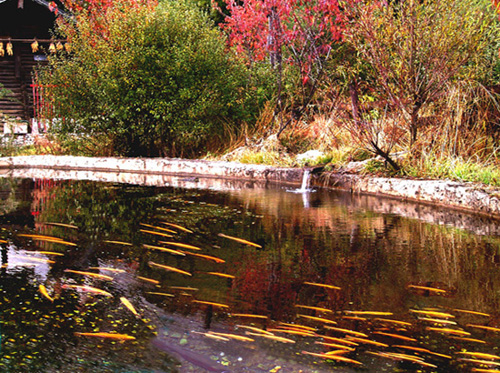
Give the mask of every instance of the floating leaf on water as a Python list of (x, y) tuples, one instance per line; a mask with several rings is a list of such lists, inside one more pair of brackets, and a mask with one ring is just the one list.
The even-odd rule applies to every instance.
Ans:
[(359, 332), (348, 329), (340, 328), (327, 325), (324, 327), (329, 330), (335, 331), (340, 333), (356, 335), (357, 336), (363, 337), (367, 337), (369, 336), (364, 333)]
[(442, 289), (430, 287), (415, 285), (408, 285), (408, 288), (411, 289), (419, 290), (423, 290), (436, 293), (443, 294), (447, 293), (447, 291)]
[(190, 230), (179, 225), (166, 222), (161, 222), (159, 223), (164, 224), (172, 227), (183, 231), (188, 233), (192, 233), (194, 232)]
[(124, 341), (125, 340), (135, 340), (136, 338), (132, 336), (125, 334), (111, 333), (101, 332), (91, 333), (87, 333), (75, 332), (74, 334), (77, 336), (93, 337), (100, 338), (116, 340)]
[(469, 314), (482, 316), (486, 317), (490, 317), (491, 316), (490, 314), (474, 311), (467, 310), (461, 309), (453, 309), (453, 311), (461, 313), (465, 313)]
[(120, 300), (123, 305), (127, 308), (136, 316), (138, 316), (138, 313), (132, 304), (128, 299), (124, 297), (120, 297)]
[(80, 271), (76, 270), (66, 269), (63, 271), (69, 273), (77, 274), (103, 280), (111, 281), (114, 279), (110, 276), (104, 275), (91, 272)]
[(137, 279), (147, 282), (158, 285), (160, 282), (160, 281), (144, 277), (141, 276), (137, 276)]
[(177, 268), (160, 264), (150, 261), (148, 263), (150, 266), (159, 268), (173, 272), (174, 272), (190, 276), (192, 276), (192, 274), (186, 271), (181, 270)]
[(202, 304), (209, 305), (217, 307), (225, 308), (229, 308), (229, 306), (225, 304), (218, 303), (206, 301), (196, 300), (192, 300), (192, 302)]
[(39, 290), (42, 295), (46, 298), (52, 302), (55, 300), (49, 295), (47, 290), (45, 286), (42, 284), (39, 285)]
[(341, 288), (337, 286), (325, 284), (310, 282), (304, 282), (304, 284), (319, 287), (326, 288), (328, 289), (341, 290)]
[(409, 337), (396, 334), (381, 332), (375, 332), (372, 334), (376, 334), (393, 338), (398, 339), (399, 339), (406, 341), (410, 341), (414, 342), (418, 341), (414, 338)]
[(160, 251), (167, 252), (171, 254), (182, 256), (185, 256), (185, 253), (183, 252), (171, 249), (158, 246), (149, 245), (147, 244), (143, 244), (143, 248), (144, 247), (148, 249), (151, 249)]
[(191, 245), (182, 243), (167, 241), (159, 241), (159, 243), (173, 246), (187, 249), (198, 250), (202, 250), (201, 248)]
[(105, 240), (102, 242), (107, 243), (116, 244), (126, 246), (133, 246), (132, 243), (124, 242), (120, 241), (106, 240)]
[(205, 272), (208, 274), (220, 277), (228, 278), (233, 279), (235, 278), (235, 276), (223, 273), (217, 272)]
[(307, 309), (318, 311), (318, 312), (333, 313), (333, 311), (329, 309), (318, 307), (303, 305), (296, 304), (295, 307)]
[(240, 243), (252, 246), (258, 248), (262, 248), (262, 246), (258, 244), (239, 238), (231, 236), (226, 235), (222, 233), (219, 233), (218, 236), (221, 237), (229, 239)]

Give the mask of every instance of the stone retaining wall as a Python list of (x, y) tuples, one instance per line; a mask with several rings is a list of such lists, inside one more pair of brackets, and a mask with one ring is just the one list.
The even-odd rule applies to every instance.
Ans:
[[(304, 170), (295, 168), (277, 168), (269, 166), (240, 164), (233, 162), (156, 158), (120, 158), (57, 156), (22, 156), (0, 158), (0, 169), (34, 168), (68, 170), (80, 170), (106, 172), (154, 174), (166, 174), (184, 177), (191, 176), (278, 183), (301, 186)], [(319, 177), (313, 177), (312, 185), (330, 188), (337, 188), (357, 193), (394, 197), (407, 200), (445, 206), (489, 216), (500, 217), (500, 190), (493, 188), (487, 188), (476, 184), (434, 180), (414, 180), (391, 178), (371, 177), (351, 174), (333, 173), (325, 173)]]

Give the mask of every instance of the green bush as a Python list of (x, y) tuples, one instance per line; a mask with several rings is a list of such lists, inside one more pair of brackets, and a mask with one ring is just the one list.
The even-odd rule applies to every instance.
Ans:
[(115, 154), (130, 156), (198, 156), (204, 152), (216, 150), (229, 134), (234, 135), (243, 121), (254, 122), (268, 90), (257, 89), (249, 83), (257, 81), (250, 77), (249, 71), (235, 56), (225, 49), (225, 41), (203, 12), (182, 2), (170, 1), (161, 3), (153, 10), (144, 7), (130, 8), (120, 5), (104, 11), (98, 24), (106, 27), (96, 30), (96, 21), (79, 14), (77, 23), (60, 25), (58, 31), (70, 41), (72, 52), (51, 56), (49, 67), (40, 72), (41, 82), (50, 86), (58, 117), (70, 118), (54, 128), (59, 134), (106, 135)]

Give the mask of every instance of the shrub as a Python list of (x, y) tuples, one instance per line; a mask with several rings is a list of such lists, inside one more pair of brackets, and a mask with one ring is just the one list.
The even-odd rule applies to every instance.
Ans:
[(127, 6), (125, 2), (115, 2), (114, 6), (102, 10), (102, 14), (90, 16), (85, 12), (77, 13), (77, 23), (60, 23), (58, 32), (69, 39), (72, 53), (63, 52), (51, 57), (49, 67), (40, 73), (41, 82), (52, 87), (51, 92), (57, 115), (66, 118), (55, 130), (61, 134), (76, 133), (86, 136), (107, 136), (115, 154), (131, 156), (196, 156), (224, 138), (228, 122), (236, 127), (242, 121), (250, 121), (254, 119), (266, 93), (248, 86), (249, 74), (245, 66), (225, 50), (225, 41), (204, 13), (179, 1), (167, 1), (154, 7), (140, 6)]

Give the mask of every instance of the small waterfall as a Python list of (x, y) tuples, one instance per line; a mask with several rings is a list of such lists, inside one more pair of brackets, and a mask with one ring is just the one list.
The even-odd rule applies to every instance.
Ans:
[(304, 170), (302, 182), (301, 187), (297, 192), (308, 192), (309, 190), (309, 186), (311, 173), (310, 170)]

